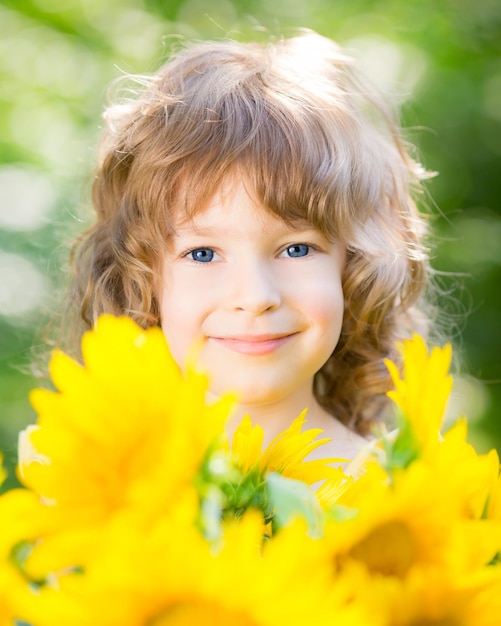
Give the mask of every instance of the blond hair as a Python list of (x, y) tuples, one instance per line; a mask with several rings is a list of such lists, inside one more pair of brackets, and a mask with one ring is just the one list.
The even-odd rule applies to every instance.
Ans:
[(315, 377), (314, 390), (320, 404), (345, 424), (363, 433), (384, 408), (389, 381), (383, 358), (396, 358), (395, 343), (417, 329), (424, 334), (428, 325), (422, 297), (430, 270), (424, 241), (425, 227), (410, 193), (427, 174), (410, 156), (390, 108), (357, 75), (353, 62), (335, 43), (316, 34), (310, 33), (266, 45), (228, 41), (196, 43), (179, 50), (154, 76), (137, 78), (141, 88), (135, 98), (110, 107), (105, 115), (107, 126), (101, 146), (101, 156), (93, 186), (93, 201), (97, 216), (95, 224), (78, 239), (73, 253), (74, 281), (71, 301), (79, 305), (83, 328), (91, 326), (102, 312), (128, 315), (144, 327), (159, 324), (159, 308), (155, 292), (155, 281), (176, 210), (194, 214), (203, 208), (228, 176), (240, 175), (265, 208), (289, 223), (300, 217), (347, 246), (347, 260), (343, 280), (345, 310), (341, 337), (335, 351)]

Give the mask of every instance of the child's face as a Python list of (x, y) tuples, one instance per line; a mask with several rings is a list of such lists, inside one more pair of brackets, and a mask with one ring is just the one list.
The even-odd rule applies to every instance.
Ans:
[(176, 361), (182, 368), (189, 350), (196, 341), (202, 339), (200, 363), (211, 377), (211, 391), (218, 394), (234, 390), (242, 404), (266, 404), (281, 400), (301, 389), (311, 394), (313, 378), (334, 350), (340, 335), (343, 313), (342, 275), (345, 253), (342, 244), (329, 242), (321, 233), (306, 222), (289, 226), (256, 203), (240, 184), (217, 193), (207, 208), (197, 214), (191, 222), (180, 217), (175, 225), (176, 233), (169, 242), (165, 256), (159, 295), (163, 331)]

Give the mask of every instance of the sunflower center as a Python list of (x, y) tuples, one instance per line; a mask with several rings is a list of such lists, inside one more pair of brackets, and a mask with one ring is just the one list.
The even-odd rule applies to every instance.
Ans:
[(349, 555), (365, 564), (371, 572), (391, 576), (404, 577), (416, 559), (416, 547), (412, 533), (406, 525), (396, 520), (393, 520), (374, 529), (363, 539), (350, 550)]
[(233, 626), (237, 624), (240, 626), (258, 626), (256, 622), (243, 613), (226, 608), (216, 604), (199, 602), (201, 603), (180, 603), (169, 607), (163, 611), (161, 615), (149, 622), (148, 626), (192, 626), (195, 624), (202, 624), (205, 626)]

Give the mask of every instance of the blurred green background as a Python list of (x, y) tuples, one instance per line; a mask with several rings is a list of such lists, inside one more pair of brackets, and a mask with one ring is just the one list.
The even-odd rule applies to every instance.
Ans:
[(40, 344), (44, 325), (59, 304), (59, 289), (65, 273), (69, 243), (89, 219), (85, 209), (107, 86), (117, 75), (154, 71), (165, 57), (172, 38), (197, 39), (231, 37), (243, 40), (293, 35), (298, 28), (311, 28), (349, 47), (376, 83), (401, 106), (403, 121), (427, 168), (441, 174), (430, 183), (428, 205), (435, 212), (436, 252), (434, 260), (449, 313), (449, 328), (462, 363), (449, 411), (454, 416), (463, 411), (470, 417), (470, 438), (481, 452), (495, 446), (501, 451), (501, 369), (498, 358), (501, 351), (501, 214), (499, 181), (501, 156), (501, 2), (495, 0), (70, 0), (2, 0), (0, 6), (0, 444), (9, 467), (14, 463), (17, 431), (35, 419), (26, 395), (38, 382), (29, 372), (33, 346)]

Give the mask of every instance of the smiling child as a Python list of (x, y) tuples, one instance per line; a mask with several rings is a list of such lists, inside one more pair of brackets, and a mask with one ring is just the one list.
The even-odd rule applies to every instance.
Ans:
[(418, 331), (425, 335), (430, 317), (423, 296), (429, 273), (424, 223), (411, 196), (427, 173), (409, 155), (392, 112), (366, 80), (359, 77), (352, 61), (336, 44), (312, 32), (266, 45), (228, 41), (190, 44), (177, 51), (155, 75), (137, 78), (138, 96), (110, 107), (92, 194), (97, 221), (77, 242), (74, 253), (74, 283), (71, 300), (82, 321), (74, 340), (104, 312), (130, 316), (142, 326), (161, 325), (177, 364), (183, 368), (192, 345), (200, 345), (200, 366), (209, 373), (213, 397), (232, 390), (240, 400), (229, 426), (230, 433), (244, 413), (263, 426), (268, 440), (282, 430), (306, 407), (308, 427), (321, 427), (332, 441), (321, 449), (322, 455), (352, 458), (375, 422), (385, 416), (389, 378), (383, 359), (399, 360), (394, 343)]

